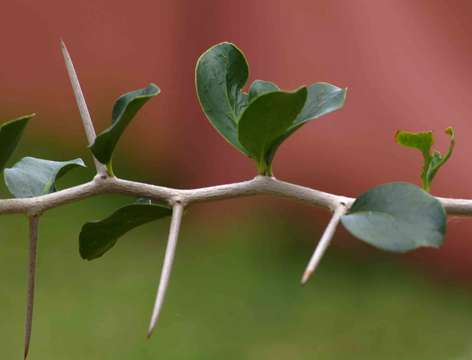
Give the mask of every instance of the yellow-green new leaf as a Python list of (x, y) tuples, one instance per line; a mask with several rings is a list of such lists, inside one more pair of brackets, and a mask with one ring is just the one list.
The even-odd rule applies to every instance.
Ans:
[(453, 127), (449, 127), (444, 131), (450, 138), (450, 144), (447, 152), (444, 156), (438, 151), (432, 149), (434, 142), (434, 138), (431, 131), (425, 132), (411, 132), (398, 130), (395, 136), (395, 141), (399, 144), (404, 146), (418, 149), (422, 153), (423, 159), (423, 166), (421, 174), (422, 186), (426, 191), (430, 191), (433, 179), (439, 170), (451, 156), (455, 145), (455, 135)]

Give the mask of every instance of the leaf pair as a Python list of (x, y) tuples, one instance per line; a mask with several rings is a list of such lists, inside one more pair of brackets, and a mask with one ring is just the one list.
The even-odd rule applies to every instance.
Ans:
[(327, 83), (316, 83), (308, 87), (302, 87), (293, 92), (285, 92), (280, 90), (278, 86), (270, 82), (259, 80), (254, 81), (250, 87), (248, 94), (242, 91), (247, 81), (249, 74), (248, 66), (245, 56), (236, 46), (230, 43), (221, 43), (207, 50), (198, 60), (196, 70), (196, 84), (197, 94), (202, 108), (210, 122), (221, 135), (231, 144), (241, 152), (255, 160), (260, 174), (267, 175), (272, 175), (271, 164), (276, 151), (283, 141), (306, 122), (341, 108), (344, 104), (346, 94), (346, 90)]
[(450, 144), (447, 152), (444, 156), (438, 150), (431, 150), (434, 143), (434, 138), (431, 131), (425, 132), (419, 132), (397, 131), (395, 138), (396, 142), (401, 145), (418, 149), (422, 153), (424, 162), (421, 175), (422, 185), (423, 189), (429, 192), (431, 189), (433, 179), (438, 171), (446, 162), (452, 154), (455, 144), (455, 135), (453, 127), (449, 127), (444, 131), (450, 138)]
[(111, 164), (113, 152), (121, 136), (136, 114), (149, 99), (160, 93), (160, 89), (156, 85), (151, 83), (145, 88), (129, 92), (119, 97), (115, 103), (112, 112), (112, 125), (97, 136), (90, 148), (96, 159), (98, 159), (101, 163), (106, 165), (111, 176), (113, 173)]

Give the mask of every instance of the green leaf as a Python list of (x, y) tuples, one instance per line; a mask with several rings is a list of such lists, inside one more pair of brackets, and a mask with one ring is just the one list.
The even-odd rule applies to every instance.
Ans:
[(159, 94), (160, 90), (156, 85), (151, 83), (145, 88), (133, 91), (120, 96), (115, 103), (112, 113), (112, 126), (105, 130), (97, 136), (90, 148), (95, 157), (102, 163), (107, 165), (111, 164), (112, 156), (114, 150), (121, 136), (133, 118), (142, 106), (151, 98)]
[(308, 87), (308, 91), (307, 100), (303, 109), (297, 117), (290, 129), (291, 130), (309, 121), (342, 108), (344, 105), (347, 92), (346, 88), (343, 89), (328, 83), (322, 82), (316, 83)]
[(21, 198), (32, 197), (47, 194), (55, 191), (55, 182), (66, 173), (70, 170), (76, 167), (86, 167), (82, 159), (76, 159), (68, 161), (53, 161), (31, 157), (25, 157), (18, 162), (11, 168), (4, 169), (4, 176), (5, 182), (10, 192), (17, 198)]
[(36, 115), (34, 114), (30, 114), (28, 115), (22, 116), (6, 122), (0, 126), (0, 172), (5, 168), (7, 162), (13, 153), (17, 146), (24, 130), (30, 119)]
[(248, 95), (248, 102), (250, 102), (261, 95), (265, 94), (269, 92), (279, 91), (280, 89), (277, 85), (271, 82), (262, 80), (255, 80), (251, 85)]
[(244, 154), (248, 153), (238, 140), (238, 133), (237, 129), (239, 116), (242, 112), (247, 104), (248, 96), (241, 91), (245, 84), (248, 78), (248, 65), (244, 54), (233, 44), (225, 42), (212, 47), (202, 54), (197, 63), (196, 70), (196, 87), (198, 98), (202, 108), (208, 119), (213, 126), (227, 141)]
[(438, 247), (442, 245), (446, 229), (446, 213), (440, 202), (423, 190), (414, 185), (406, 183), (388, 183), (369, 190), (356, 199), (349, 211), (341, 220), (346, 229), (354, 236), (374, 246), (384, 250), (396, 252), (405, 252), (421, 247)]
[(168, 216), (172, 215), (172, 210), (166, 207), (150, 203), (149, 201), (140, 201), (140, 202), (122, 207), (106, 218), (102, 220), (84, 224), (79, 235), (79, 246), (80, 254), (83, 259), (92, 260), (100, 257), (113, 247), (121, 236), (134, 228), (149, 222)]
[(434, 142), (434, 138), (431, 131), (425, 132), (411, 132), (398, 130), (395, 136), (395, 141), (399, 144), (404, 146), (418, 149), (422, 153), (423, 159), (423, 166), (421, 176), (423, 190), (424, 189), (429, 192), (431, 188), (432, 182), (437, 172), (446, 162), (452, 154), (455, 144), (455, 136), (453, 127), (449, 127), (444, 131), (450, 138), (450, 143), (447, 154), (443, 155), (437, 151), (432, 149)]
[(267, 155), (267, 162), (271, 162), (279, 146), (292, 134), (306, 123), (337, 110), (342, 108), (344, 106), (347, 90), (328, 83), (321, 82), (313, 84), (307, 88), (308, 90), (307, 100), (302, 110), (289, 128), (273, 145)]
[(239, 122), (239, 141), (247, 150), (249, 155), (256, 161), (259, 173), (265, 175), (271, 175), (271, 162), (267, 160), (268, 154), (276, 141), (286, 132), (302, 109), (305, 103), (307, 95), (307, 89), (303, 87), (294, 92), (270, 92), (260, 96), (250, 103), (243, 113)]
[[(259, 140), (260, 134), (254, 134), (252, 141), (257, 139), (257, 143), (248, 142), (250, 133), (248, 121), (241, 125), (244, 117), (248, 117), (248, 109), (262, 97), (270, 93), (280, 92), (279, 87), (271, 82), (260, 80), (254, 81), (247, 94), (242, 91), (248, 78), (248, 65), (244, 54), (234, 45), (230, 43), (221, 43), (207, 50), (198, 60), (196, 70), (196, 85), (198, 97), (203, 110), (212, 125), (226, 140), (240, 151), (256, 160), (259, 173), (267, 175), (271, 175), (271, 163), (278, 146), (289, 136), (306, 122), (338, 109), (344, 105), (346, 90), (327, 83), (316, 83), (309, 87), (306, 101), (296, 114), (290, 113), (291, 123), (283, 122), (271, 125), (276, 130), (268, 135), (266, 140), (270, 140), (270, 144)], [(280, 111), (283, 107), (279, 106), (276, 111), (271, 110), (267, 115), (272, 116), (274, 112)], [(255, 120), (260, 124), (268, 124), (267, 120)], [(256, 111), (258, 116), (266, 116), (262, 111)], [(273, 135), (277, 133), (278, 138), (273, 140)], [(251, 118), (255, 118), (255, 114), (251, 113)], [(290, 107), (289, 112), (293, 111)]]

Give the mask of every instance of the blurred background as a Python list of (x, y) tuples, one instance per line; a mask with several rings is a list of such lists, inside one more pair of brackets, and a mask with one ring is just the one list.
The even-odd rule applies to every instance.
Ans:
[[(420, 154), (393, 144), (395, 130), (435, 130), (438, 149), (445, 150), (448, 141), (442, 131), (448, 126), (456, 127), (457, 145), (455, 154), (434, 181), (433, 194), (440, 196), (472, 198), (469, 133), (471, 133), (472, 29), (470, 1), (393, 0), (191, 1), (186, 0), (122, 1), (48, 1), (14, 0), (2, 3), (0, 14), (0, 121), (37, 111), (10, 165), (25, 155), (61, 160), (83, 157), (91, 167), (68, 176), (60, 186), (69, 186), (91, 179), (93, 167), (59, 48), (60, 37), (68, 44), (98, 132), (110, 125), (112, 103), (120, 94), (156, 82), (163, 92), (143, 109), (122, 139), (114, 159), (115, 172), (122, 177), (176, 187), (199, 187), (243, 180), (255, 176), (255, 166), (225, 142), (208, 123), (200, 109), (194, 92), (194, 67), (199, 54), (220, 41), (232, 41), (245, 51), (250, 65), (250, 79), (272, 80), (287, 90), (322, 80), (350, 89), (344, 109), (310, 123), (284, 143), (275, 158), (274, 169), (277, 178), (330, 192), (356, 196), (377, 184), (393, 181), (419, 182)], [(130, 232), (104, 258), (88, 263), (78, 256), (78, 234), (83, 222), (103, 218), (130, 199), (117, 195), (84, 200), (49, 212), (41, 220), (37, 293), (31, 359), (380, 359), (472, 359), (472, 222), (468, 219), (450, 219), (446, 244), (439, 250), (420, 250), (408, 255), (390, 255), (360, 243), (340, 229), (310, 284), (301, 289), (299, 279), (329, 216), (325, 211), (270, 198), (241, 199), (195, 206), (187, 211), (167, 299), (159, 326), (150, 342), (145, 337), (161, 266), (169, 220), (163, 220)], [(22, 357), (23, 327), (26, 288), (27, 222), (22, 215), (0, 217), (0, 359), (13, 359)]]

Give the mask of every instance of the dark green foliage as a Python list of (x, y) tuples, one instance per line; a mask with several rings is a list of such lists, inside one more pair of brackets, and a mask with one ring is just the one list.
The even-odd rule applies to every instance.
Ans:
[(4, 176), (5, 182), (9, 190), (15, 197), (20, 198), (30, 197), (42, 195), (55, 191), (55, 182), (68, 171), (76, 167), (86, 167), (81, 158), (68, 161), (53, 161), (30, 157), (25, 157), (15, 164), (12, 168), (8, 168), (4, 170)]
[(247, 155), (247, 152), (238, 140), (238, 133), (237, 128), (240, 115), (243, 109), (247, 106), (248, 96), (241, 91), (247, 81), (249, 72), (248, 65), (245, 56), (235, 45), (228, 43), (221, 43), (207, 50), (198, 60), (196, 68), (196, 86), (198, 98), (202, 107), (210, 122), (215, 128), (226, 140), (243, 153)]
[[(198, 60), (196, 70), (196, 85), (198, 97), (203, 110), (211, 123), (216, 129), (227, 141), (244, 154), (252, 158), (256, 161), (258, 172), (264, 175), (272, 175), (272, 160), (279, 145), (296, 130), (308, 121), (341, 108), (344, 105), (346, 90), (327, 83), (316, 83), (303, 90), (296, 91), (297, 99), (280, 90), (278, 86), (271, 82), (259, 80), (254, 81), (247, 94), (242, 90), (246, 83), (249, 75), (248, 66), (245, 56), (236, 46), (230, 43), (221, 43), (207, 50)], [(286, 95), (268, 95), (277, 93)]]
[(133, 118), (142, 106), (151, 98), (160, 93), (160, 89), (156, 85), (152, 83), (145, 88), (133, 91), (120, 96), (115, 103), (112, 113), (112, 125), (97, 136), (90, 148), (95, 157), (102, 163), (107, 165), (110, 173), (112, 173), (111, 166), (112, 154), (121, 136)]
[(0, 126), (0, 172), (4, 169), (9, 159), (13, 153), (17, 146), (24, 130), (30, 119), (36, 115), (34, 114), (30, 114), (28, 115), (22, 116), (6, 122)]
[(371, 189), (358, 197), (347, 214), (342, 219), (343, 224), (349, 232), (358, 238), (372, 245), (387, 251), (404, 252), (421, 247), (438, 247), (442, 244), (446, 230), (446, 214), (440, 202), (423, 190), (414, 185), (406, 183), (388, 183)]
[(307, 89), (304, 87), (295, 92), (289, 93), (280, 91), (270, 92), (261, 95), (251, 102), (250, 106), (247, 107), (241, 116), (239, 123), (239, 141), (245, 148), (250, 156), (256, 161), (258, 172), (264, 175), (272, 175), (270, 158), (272, 148), (277, 140), (284, 135), (302, 109), (305, 103), (307, 95)]
[(125, 206), (117, 210), (108, 217), (102, 220), (84, 224), (79, 236), (79, 249), (81, 257), (88, 260), (92, 260), (100, 257), (113, 247), (121, 236), (136, 227), (172, 214), (172, 210), (166, 207), (146, 202), (141, 202)]

